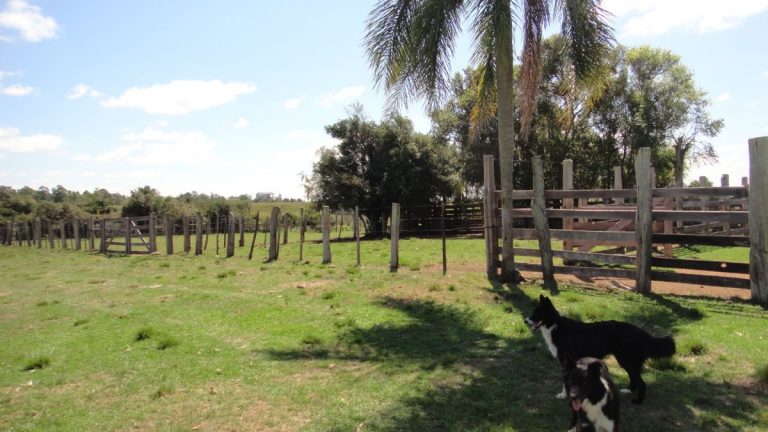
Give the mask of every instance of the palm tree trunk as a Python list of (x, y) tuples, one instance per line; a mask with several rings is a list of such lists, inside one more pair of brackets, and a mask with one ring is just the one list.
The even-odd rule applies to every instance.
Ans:
[(508, 35), (500, 35), (500, 40), (497, 41), (496, 55), (497, 67), (496, 73), (498, 105), (498, 130), (499, 152), (501, 194), (502, 240), (501, 282), (515, 282), (517, 273), (514, 266), (512, 203), (514, 150), (515, 144), (514, 113), (513, 64), (512, 41), (512, 34)]

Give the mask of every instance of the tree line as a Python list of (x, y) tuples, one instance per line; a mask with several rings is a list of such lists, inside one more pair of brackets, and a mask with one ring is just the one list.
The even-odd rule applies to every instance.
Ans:
[[(545, 162), (547, 188), (556, 189), (562, 186), (561, 160), (574, 160), (574, 182), (578, 188), (610, 188), (613, 183), (613, 166), (621, 166), (624, 187), (634, 187), (634, 156), (640, 147), (650, 147), (658, 186), (682, 185), (686, 169), (693, 165), (717, 161), (717, 154), (710, 141), (723, 128), (723, 120), (711, 117), (707, 93), (696, 86), (692, 72), (670, 51), (646, 46), (634, 47), (616, 46), (607, 51), (604, 60), (588, 80), (577, 80), (562, 37), (554, 36), (542, 41), (540, 75), (527, 134), (517, 133), (514, 149), (515, 155), (513, 182), (516, 189), (530, 189), (532, 180), (531, 157), (540, 154)], [(326, 127), (326, 133), (340, 141), (336, 147), (321, 149), (305, 186), (308, 197), (317, 203), (335, 208), (362, 207), (361, 212), (373, 223), (383, 219), (392, 201), (407, 205), (435, 204), (445, 199), (456, 201), (478, 198), (483, 182), (482, 155), (491, 154), (499, 160), (498, 123), (496, 105), (492, 100), (488, 114), (478, 112), (489, 107), (481, 105), (483, 72), (480, 68), (468, 68), (451, 79), (447, 97), (430, 111), (431, 129), (427, 134), (415, 132), (411, 121), (394, 111), (378, 122), (368, 119), (360, 105), (354, 105), (348, 117)], [(522, 97), (522, 67), (514, 67), (516, 97)], [(516, 108), (514, 114), (515, 130), (522, 130), (523, 108)]]

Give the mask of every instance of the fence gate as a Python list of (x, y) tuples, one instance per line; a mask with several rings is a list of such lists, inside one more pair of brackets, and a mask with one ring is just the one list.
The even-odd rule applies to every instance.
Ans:
[(100, 247), (100, 253), (151, 254), (154, 250), (153, 244), (149, 238), (149, 234), (153, 227), (153, 222), (152, 217), (143, 217), (133, 218), (126, 217), (119, 219), (103, 219), (97, 222), (95, 228), (101, 240)]

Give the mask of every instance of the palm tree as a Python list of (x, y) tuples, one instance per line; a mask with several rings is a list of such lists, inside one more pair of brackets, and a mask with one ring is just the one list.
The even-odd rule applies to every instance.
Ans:
[(450, 83), (450, 62), (462, 19), (468, 19), (474, 36), (474, 51), (472, 61), (482, 71), (479, 98), (481, 108), (475, 118), (480, 122), (486, 113), (495, 110), (497, 115), (502, 199), (502, 264), (501, 281), (514, 281), (516, 276), (512, 243), (512, 203), (515, 132), (514, 122), (515, 98), (513, 83), (513, 38), (516, 14), (520, 8), (523, 12), (522, 27), (523, 34), (522, 69), (520, 92), (521, 129), (519, 139), (526, 139), (533, 113), (539, 70), (542, 32), (553, 16), (561, 16), (562, 29), (572, 61), (576, 80), (588, 77), (601, 62), (612, 41), (612, 30), (605, 20), (606, 14), (597, 0), (379, 0), (369, 16), (365, 44), (377, 86), (383, 86), (388, 95), (388, 107), (393, 110), (413, 99), (425, 97), (429, 108), (434, 108), (448, 92)]

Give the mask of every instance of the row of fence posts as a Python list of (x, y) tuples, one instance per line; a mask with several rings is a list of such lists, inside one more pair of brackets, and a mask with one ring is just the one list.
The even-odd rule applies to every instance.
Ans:
[[(88, 250), (96, 251), (96, 237), (98, 232), (99, 242), (98, 253), (119, 252), (108, 249), (110, 245), (125, 246), (120, 252), (127, 254), (138, 253), (134, 246), (146, 245), (148, 254), (158, 253), (157, 237), (158, 225), (157, 217), (153, 214), (148, 217), (148, 242), (145, 242), (133, 218), (109, 219), (92, 218), (87, 220)], [(287, 215), (281, 221), (279, 207), (273, 207), (270, 214), (268, 256), (267, 261), (274, 261), (278, 259), (281, 239), (283, 244), (287, 244), (289, 223)], [(394, 202), (391, 207), (390, 230), (390, 272), (398, 272), (399, 264), (400, 222), (400, 205)], [(322, 234), (322, 264), (332, 263), (331, 246), (331, 214), (329, 206), (324, 206), (322, 210), (321, 230)], [(80, 220), (76, 218), (69, 222), (59, 221), (61, 249), (68, 249), (67, 225), (71, 224), (74, 250), (80, 250), (82, 245)], [(202, 255), (207, 246), (207, 237), (210, 231), (204, 229), (204, 217), (198, 212), (194, 217), (194, 255)], [(226, 234), (225, 245), (227, 258), (235, 256), (235, 241), (236, 223), (234, 215), (230, 214), (226, 217)], [(173, 235), (176, 228), (175, 219), (167, 214), (162, 222), (164, 226), (166, 255), (174, 255)], [(361, 236), (359, 207), (354, 208), (353, 230), (356, 247), (356, 265), (361, 266)], [(189, 216), (183, 215), (181, 219), (183, 240), (183, 251), (189, 254), (192, 250), (192, 224)], [(35, 245), (42, 249), (42, 221), (37, 217), (33, 222), (33, 236), (26, 235), (29, 246)], [(441, 208), (442, 266), (444, 275), (447, 271), (446, 233), (445, 228), (445, 203)], [(304, 209), (301, 208), (299, 226), (299, 260), (303, 261), (306, 224)], [(108, 224), (120, 221), (120, 227), (118, 234), (124, 236), (124, 242), (112, 242), (109, 235)], [(260, 215), (257, 213), (248, 259), (252, 260), (257, 238)], [(21, 229), (13, 229), (19, 224), (11, 221), (5, 244), (12, 244), (14, 233), (19, 233)], [(51, 249), (55, 248), (55, 227), (52, 221), (48, 226), (48, 239)], [(239, 247), (245, 246), (244, 232), (245, 219), (239, 217)], [(216, 255), (219, 255), (219, 240), (220, 222), (217, 216), (216, 227)], [(142, 243), (134, 243), (135, 236), (141, 236)], [(19, 244), (23, 243), (19, 235)]]

